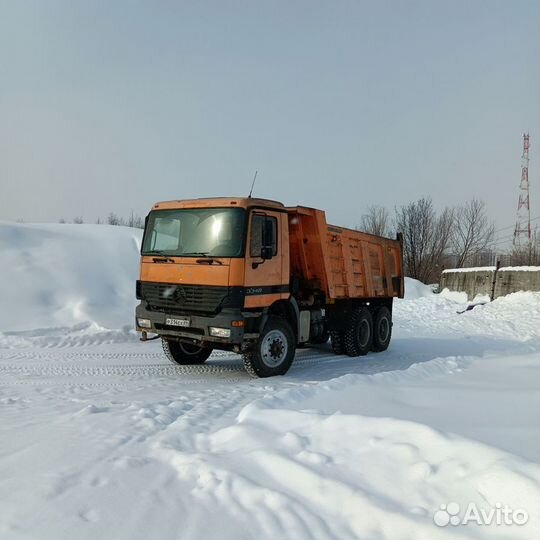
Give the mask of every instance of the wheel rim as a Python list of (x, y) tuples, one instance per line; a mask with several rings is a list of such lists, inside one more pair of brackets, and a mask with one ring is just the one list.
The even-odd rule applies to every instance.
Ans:
[(183, 354), (190, 356), (194, 356), (200, 353), (202, 349), (202, 347), (196, 345), (179, 342), (178, 345)]
[(388, 337), (389, 333), (389, 328), (390, 328), (388, 319), (386, 317), (382, 317), (384, 318), (381, 318), (379, 324), (378, 333), (379, 341), (382, 342), (386, 341)]
[(361, 347), (366, 347), (369, 341), (370, 333), (370, 326), (368, 320), (364, 319), (360, 321), (359, 330), (359, 343)]
[(264, 364), (269, 367), (277, 367), (283, 362), (287, 355), (288, 349), (287, 339), (284, 333), (279, 330), (271, 330), (264, 338), (261, 344), (261, 358)]

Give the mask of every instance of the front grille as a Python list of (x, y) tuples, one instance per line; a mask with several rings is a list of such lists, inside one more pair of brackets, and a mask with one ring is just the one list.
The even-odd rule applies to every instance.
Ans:
[(224, 307), (243, 307), (243, 287), (232, 287), (197, 285), (184, 285), (163, 283), (141, 282), (140, 290), (142, 298), (146, 301), (150, 309), (170, 313), (197, 313), (203, 315), (213, 315), (217, 313)]

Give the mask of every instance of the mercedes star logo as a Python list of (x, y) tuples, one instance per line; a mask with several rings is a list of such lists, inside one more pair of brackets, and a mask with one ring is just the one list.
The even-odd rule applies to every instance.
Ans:
[(177, 286), (173, 294), (173, 299), (179, 304), (181, 304), (185, 302), (187, 298), (187, 296), (186, 292), (184, 288), (180, 286)]

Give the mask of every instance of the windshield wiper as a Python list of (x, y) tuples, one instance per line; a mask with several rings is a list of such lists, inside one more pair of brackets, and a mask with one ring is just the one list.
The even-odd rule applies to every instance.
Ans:
[(197, 259), (196, 262), (199, 264), (207, 264), (211, 265), (214, 263), (216, 263), (220, 265), (223, 265), (223, 262), (218, 259), (208, 257), (208, 258), (201, 259)]
[(208, 252), (189, 252), (187, 253), (183, 253), (182, 256), (201, 256), (206, 258), (204, 259), (198, 259), (196, 262), (199, 264), (213, 264), (214, 262), (220, 265), (224, 264), (220, 260), (215, 258), (214, 256), (210, 256)]
[(165, 253), (165, 250), (151, 250), (143, 253), (143, 256), (149, 256), (156, 255), (159, 257), (154, 257), (152, 261), (157, 262), (175, 263), (174, 259), (170, 258), (170, 256), (166, 255), (164, 255), (160, 257), (159, 256)]

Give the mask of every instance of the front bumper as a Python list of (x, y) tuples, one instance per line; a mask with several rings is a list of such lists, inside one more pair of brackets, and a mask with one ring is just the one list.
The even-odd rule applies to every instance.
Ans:
[[(181, 338), (197, 343), (203, 343), (239, 345), (246, 339), (257, 337), (255, 335), (246, 333), (246, 327), (231, 326), (233, 321), (243, 321), (249, 324), (246, 320), (251, 318), (249, 313), (243, 313), (238, 309), (224, 309), (214, 317), (201, 316), (193, 314), (185, 315), (190, 317), (190, 326), (186, 328), (167, 326), (165, 322), (167, 317), (175, 317), (175, 315), (159, 311), (152, 311), (147, 309), (146, 302), (142, 301), (136, 308), (136, 331), (154, 333), (160, 335)], [(227, 328), (231, 330), (230, 337), (223, 338), (210, 335), (210, 327)], [(137, 322), (139, 318), (151, 320), (151, 328), (140, 328)]]

